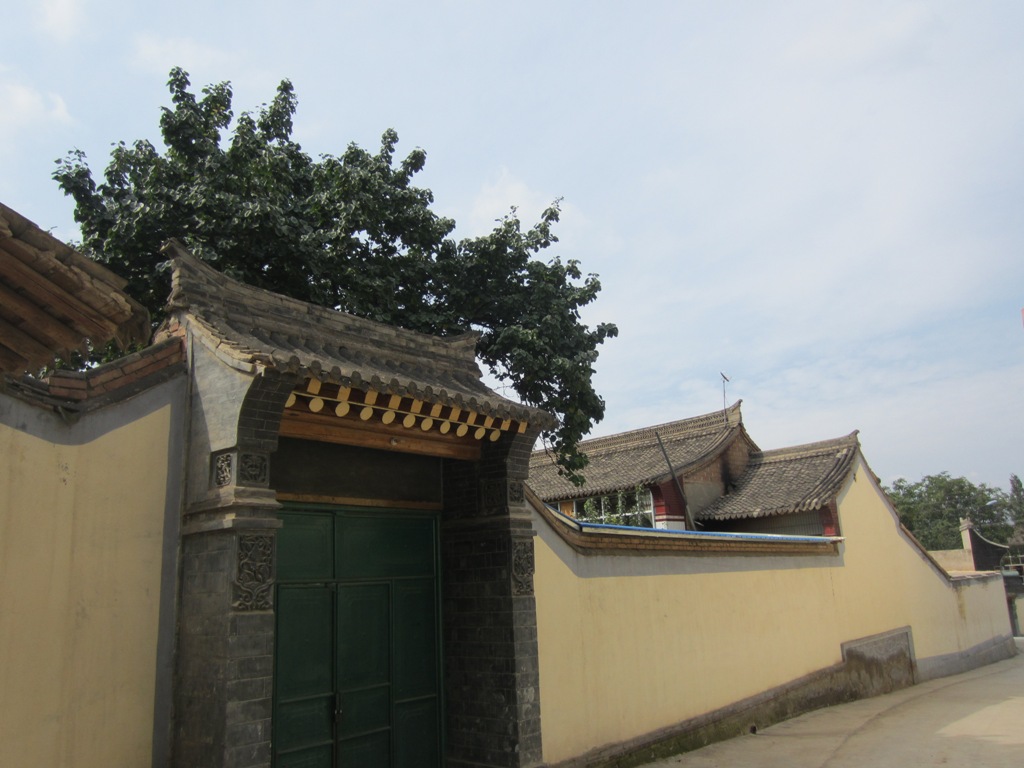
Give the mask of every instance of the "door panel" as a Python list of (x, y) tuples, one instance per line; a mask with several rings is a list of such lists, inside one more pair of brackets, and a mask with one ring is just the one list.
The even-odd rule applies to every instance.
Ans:
[(396, 704), (394, 717), (395, 761), (395, 768), (416, 768), (439, 765), (440, 745), (438, 726), (439, 715), (437, 697), (433, 696), (424, 699)]
[(333, 590), (327, 586), (283, 586), (278, 587), (274, 748), (279, 757), (278, 766), (331, 767), (331, 747), (334, 740), (333, 727), (335, 698), (333, 663), (334, 627)]
[(394, 582), (394, 684), (396, 701), (437, 694), (438, 663), (436, 618), (437, 614), (435, 585), (432, 579), (414, 579)]
[(286, 514), (284, 528), (279, 535), (277, 544), (278, 558), (278, 578), (280, 582), (307, 581), (327, 582), (334, 578), (334, 515), (319, 513), (295, 513)]
[(275, 765), (279, 768), (427, 768), (441, 765), (441, 715), (437, 537), (437, 522), (434, 516), (374, 510), (334, 510), (314, 508), (284, 512), (278, 547), (278, 609), (273, 738)]
[(432, 518), (418, 518), (352, 515), (341, 517), (336, 528), (336, 550), (337, 578), (342, 579), (362, 580), (380, 578), (388, 579), (421, 576), (431, 576), (435, 573), (434, 522)]

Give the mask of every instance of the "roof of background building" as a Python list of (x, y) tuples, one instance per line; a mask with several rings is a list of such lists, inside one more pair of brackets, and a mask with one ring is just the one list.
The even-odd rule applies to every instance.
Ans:
[(668, 476), (669, 470), (658, 442), (659, 435), (677, 474), (717, 454), (742, 430), (741, 401), (726, 409), (696, 417), (584, 441), (580, 445), (580, 450), (588, 456), (589, 463), (583, 471), (587, 483), (580, 488), (559, 475), (552, 457), (544, 451), (536, 451), (531, 458), (529, 485), (540, 498), (547, 501), (597, 496), (652, 483)]
[(859, 448), (858, 431), (841, 438), (753, 454), (747, 470), (739, 480), (735, 489), (695, 515), (697, 520), (718, 520), (763, 517), (820, 509), (835, 499), (853, 467)]
[(86, 349), (88, 344), (98, 348), (114, 338), (123, 347), (131, 343), (145, 343), (150, 335), (149, 316), (144, 307), (123, 292), (126, 281), (64, 244), (12, 209), (0, 203), (0, 373), (15, 374), (37, 371), (55, 358)]
[(548, 426), (555, 424), (551, 415), (500, 396), (484, 385), (475, 356), (476, 334), (469, 333), (450, 338), (436, 337), (395, 327), (315, 305), (246, 285), (223, 275), (190, 254), (181, 244), (173, 241), (165, 248), (173, 263), (172, 291), (168, 304), (169, 313), (186, 312), (197, 321), (219, 351), (237, 364), (255, 369), (270, 368), (344, 386), (452, 406), (493, 417)]

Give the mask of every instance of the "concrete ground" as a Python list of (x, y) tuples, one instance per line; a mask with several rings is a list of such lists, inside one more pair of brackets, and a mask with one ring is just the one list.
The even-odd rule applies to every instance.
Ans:
[(649, 764), (647, 768), (865, 768), (928, 768), (935, 765), (947, 768), (1019, 768), (1024, 762), (1024, 640), (1017, 638), (1017, 657), (951, 677), (934, 680), (883, 696), (819, 710), (745, 736)]

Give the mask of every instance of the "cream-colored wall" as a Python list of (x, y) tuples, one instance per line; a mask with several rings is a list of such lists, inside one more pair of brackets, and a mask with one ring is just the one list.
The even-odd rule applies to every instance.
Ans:
[(929, 552), (935, 560), (947, 571), (974, 571), (975, 569), (972, 552), (964, 549), (955, 549), (953, 550), (933, 550)]
[(845, 542), (836, 556), (581, 556), (566, 545), (540, 516), (536, 516), (536, 588), (544, 758), (554, 763), (605, 745), (623, 742), (744, 699), (842, 661), (840, 643), (910, 625), (917, 659), (961, 652), (1010, 632), (1002, 587), (998, 579), (977, 580), (955, 587), (904, 535), (866, 466), (861, 462), (841, 496), (838, 509)]
[(171, 406), (165, 406), (132, 423), (77, 445), (57, 445), (0, 423), (0, 697), (0, 766), (103, 766), (150, 766), (154, 735), (154, 697)]

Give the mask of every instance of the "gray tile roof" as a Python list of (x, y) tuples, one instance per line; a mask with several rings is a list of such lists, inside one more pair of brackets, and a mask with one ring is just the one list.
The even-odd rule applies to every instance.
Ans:
[(220, 273), (191, 255), (179, 242), (171, 241), (165, 248), (173, 266), (172, 291), (167, 308), (172, 317), (184, 314), (198, 322), (220, 352), (243, 365), (275, 369), (359, 389), (372, 389), (381, 393), (411, 397), (427, 402), (455, 406), (493, 417), (550, 426), (555, 422), (550, 414), (502, 397), (483, 384), (475, 356), (476, 333), (447, 338), (436, 337), (391, 326), (311, 304), (240, 283)]
[(715, 455), (743, 430), (740, 401), (727, 409), (692, 418), (584, 441), (579, 446), (590, 460), (583, 472), (587, 482), (580, 488), (559, 475), (552, 459), (545, 451), (536, 451), (531, 458), (529, 485), (544, 502), (601, 495), (652, 483), (670, 475), (657, 439), (659, 434), (677, 474)]
[(848, 435), (837, 439), (753, 454), (748, 468), (737, 484), (737, 489), (696, 514), (696, 520), (719, 520), (773, 516), (820, 509), (835, 499), (853, 468), (859, 449), (858, 432), (854, 431)]

